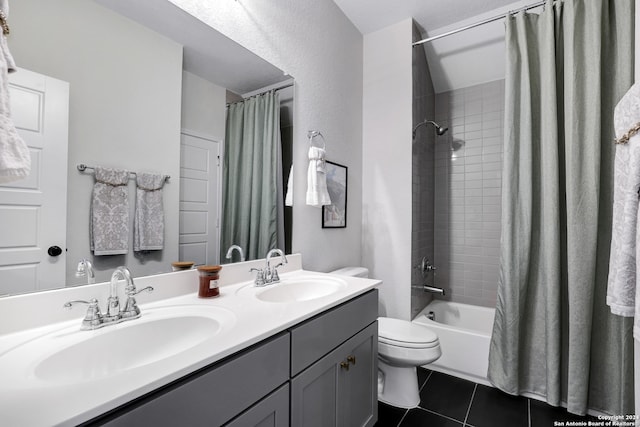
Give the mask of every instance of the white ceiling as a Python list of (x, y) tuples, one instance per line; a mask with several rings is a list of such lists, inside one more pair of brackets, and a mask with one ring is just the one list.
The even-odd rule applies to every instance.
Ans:
[[(411, 17), (420, 27), (424, 37), (437, 35), (494, 17), (536, 2), (536, 0), (333, 0), (364, 35), (381, 30)], [(422, 45), (425, 51), (435, 92), (437, 93), (464, 88), (505, 78), (505, 51), (504, 24), (502, 19), (491, 23)]]
[(333, 0), (343, 12), (362, 33), (367, 34), (381, 29), (407, 18), (412, 18), (427, 32), (432, 31), (483, 13), (513, 3), (517, 0)]
[(165, 0), (94, 0), (97, 2), (183, 45), (183, 69), (238, 94), (250, 92), (290, 79), (283, 71), (264, 60), (178, 7)]

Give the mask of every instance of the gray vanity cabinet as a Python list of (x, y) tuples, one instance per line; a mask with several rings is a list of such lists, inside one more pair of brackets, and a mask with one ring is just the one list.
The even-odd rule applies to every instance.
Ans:
[[(288, 384), (290, 360), (289, 355), (290, 339), (289, 334), (285, 332), (263, 342), (235, 356), (190, 375), (166, 387), (129, 404), (125, 407), (92, 422), (88, 425), (105, 425), (111, 427), (136, 427), (140, 426), (169, 427), (181, 426), (198, 427), (221, 426), (284, 384)], [(276, 427), (287, 424), (271, 424)], [(268, 411), (262, 409), (266, 416)]]
[(290, 388), (288, 383), (252, 407), (229, 423), (224, 427), (289, 427), (289, 398)]
[(202, 369), (82, 425), (112, 427), (137, 426), (278, 427), (371, 427), (377, 419), (377, 326), (378, 290), (372, 290), (263, 341), (224, 360)]
[(377, 322), (375, 322), (329, 353), (293, 379), (291, 383), (291, 425), (309, 427), (371, 427), (377, 419), (377, 363)]
[(291, 389), (291, 426), (318, 427), (371, 427), (377, 419), (377, 327), (378, 293), (374, 290), (291, 329), (291, 368), (292, 372)]

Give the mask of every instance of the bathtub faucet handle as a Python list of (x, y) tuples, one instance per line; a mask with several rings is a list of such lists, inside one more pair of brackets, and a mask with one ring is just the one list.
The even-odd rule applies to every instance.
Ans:
[(434, 272), (438, 269), (433, 265), (432, 265), (428, 258), (426, 257), (427, 256), (423, 257), (421, 261), (421, 262), (415, 267), (419, 269), (423, 276), (427, 273), (432, 272)]

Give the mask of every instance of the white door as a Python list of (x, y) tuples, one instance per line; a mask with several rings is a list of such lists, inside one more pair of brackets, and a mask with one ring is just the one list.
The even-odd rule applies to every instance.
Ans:
[(194, 261), (196, 265), (213, 264), (218, 264), (220, 260), (219, 239), (219, 215), (221, 178), (220, 157), (221, 143), (213, 138), (183, 130), (181, 136), (180, 201), (179, 244), (179, 256), (181, 261)]
[(66, 244), (67, 161), (69, 95), (69, 83), (23, 69), (9, 75), (9, 87), (13, 120), (18, 132), (29, 147), (31, 155), (31, 174), (27, 178), (0, 186), (0, 294), (17, 293), (61, 287), (65, 286)]

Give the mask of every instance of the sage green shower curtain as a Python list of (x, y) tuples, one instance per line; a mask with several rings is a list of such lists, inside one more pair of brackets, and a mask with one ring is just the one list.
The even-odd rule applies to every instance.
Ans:
[(502, 211), (501, 269), (496, 315), (490, 349), (488, 377), (495, 386), (510, 394), (535, 393), (554, 406), (566, 402), (569, 412), (583, 414), (589, 407), (613, 414), (633, 414), (633, 343), (630, 319), (611, 315), (605, 302), (612, 217), (614, 136), (613, 113), (615, 105), (633, 83), (633, 34), (634, 0), (565, 0), (547, 4), (541, 15), (521, 13), (506, 19), (507, 60)]
[(272, 91), (262, 95), (250, 98), (242, 102), (231, 104), (228, 108), (224, 149), (221, 236), (221, 251), (226, 251), (229, 246), (236, 244), (243, 248), (247, 260), (263, 258), (269, 250), (278, 247), (284, 249), (284, 209), (282, 183), (282, 166), (279, 94)]

